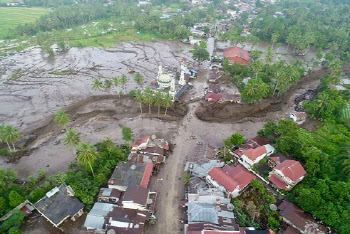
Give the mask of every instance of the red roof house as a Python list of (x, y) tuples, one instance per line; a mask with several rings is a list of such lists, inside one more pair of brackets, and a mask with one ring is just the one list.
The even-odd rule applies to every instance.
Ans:
[(226, 165), (226, 166), (222, 168), (216, 167), (212, 168), (209, 172), (206, 178), (208, 183), (216, 187), (223, 187), (230, 195), (230, 197), (237, 197), (242, 190), (253, 180), (256, 178), (255, 175), (250, 172), (245, 168), (241, 164), (234, 167)]
[(243, 64), (248, 65), (250, 60), (250, 57), (249, 52), (239, 47), (235, 46), (236, 47), (232, 47), (224, 49), (224, 57), (228, 59), (231, 62), (239, 64)]
[(284, 222), (285, 222), (290, 225), (296, 229), (301, 233), (305, 233), (322, 234), (327, 232), (327, 229), (322, 225), (318, 223), (311, 217), (305, 213), (302, 209), (295, 205), (287, 201), (283, 201), (278, 207), (279, 211), (279, 213), (282, 217)]
[(293, 160), (286, 160), (276, 166), (270, 173), (269, 179), (274, 185), (281, 189), (289, 190), (291, 189), (298, 183), (303, 179), (306, 174), (306, 172), (300, 162)]
[(137, 150), (143, 149), (147, 148), (147, 145), (150, 139), (149, 135), (135, 141), (132, 145), (131, 153), (132, 152), (137, 152)]
[(265, 157), (271, 155), (275, 150), (275, 148), (269, 144), (267, 144), (265, 145), (259, 146), (255, 148), (241, 149), (236, 150), (235, 153), (236, 156), (239, 157), (240, 162), (246, 166), (248, 168), (257, 163)]
[(221, 100), (222, 96), (222, 94), (218, 93), (208, 93), (205, 95), (205, 99), (210, 102), (219, 102)]

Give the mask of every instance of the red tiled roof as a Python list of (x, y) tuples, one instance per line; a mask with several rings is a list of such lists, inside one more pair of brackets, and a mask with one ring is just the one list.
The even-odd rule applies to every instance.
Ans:
[(232, 167), (227, 165), (223, 168), (215, 167), (210, 170), (208, 174), (216, 181), (221, 185), (225, 187), (228, 191), (232, 192), (238, 185), (240, 189), (242, 189), (248, 185), (252, 180), (256, 178), (256, 177), (241, 165), (237, 165), (236, 167)]
[(281, 189), (285, 189), (287, 186), (287, 184), (279, 178), (278, 177), (278, 176), (272, 174), (272, 175), (269, 176), (269, 180), (279, 188)]
[(142, 144), (147, 142), (149, 140), (149, 136), (146, 136), (142, 138), (137, 140), (136, 142), (135, 140), (135, 144), (134, 142), (133, 146), (138, 146)]
[(257, 159), (260, 156), (266, 153), (267, 153), (266, 147), (264, 146), (260, 146), (254, 149), (250, 149), (244, 150), (242, 152), (242, 156), (243, 154), (245, 155), (249, 158), (253, 160), (253, 161)]
[(302, 166), (298, 161), (292, 160), (285, 160), (280, 164), (275, 167), (275, 169), (281, 171), (284, 175), (285, 176), (289, 178), (293, 181), (297, 181), (300, 178), (306, 174), (306, 172)]
[(141, 181), (140, 186), (143, 186), (141, 187), (147, 188), (148, 186), (153, 169), (153, 164), (151, 163), (142, 163), (146, 165), (146, 167)]
[(213, 93), (208, 93), (207, 95), (206, 93), (205, 99), (209, 101), (217, 102), (222, 98), (222, 94), (217, 93), (219, 94)]
[(249, 57), (249, 52), (239, 47), (235, 46), (236, 47), (232, 47), (224, 49), (224, 56), (227, 57), (238, 57), (243, 59), (249, 61), (250, 55)]

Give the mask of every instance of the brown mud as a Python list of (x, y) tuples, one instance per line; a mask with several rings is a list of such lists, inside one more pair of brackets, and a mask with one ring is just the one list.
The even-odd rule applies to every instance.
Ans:
[[(288, 112), (292, 110), (294, 100), (297, 96), (310, 89), (315, 90), (320, 82), (320, 78), (327, 74), (326, 69), (321, 69), (301, 78), (300, 81), (295, 84), (280, 98), (273, 97), (261, 100), (259, 103), (251, 104), (251, 105), (232, 103), (226, 103), (222, 104), (214, 103), (207, 104), (207, 102), (201, 102), (201, 106), (196, 110), (196, 116), (202, 121), (227, 123), (248, 121), (260, 118), (267, 118), (274, 119), (277, 117), (285, 117)], [(345, 70), (350, 70), (350, 66), (346, 66)]]

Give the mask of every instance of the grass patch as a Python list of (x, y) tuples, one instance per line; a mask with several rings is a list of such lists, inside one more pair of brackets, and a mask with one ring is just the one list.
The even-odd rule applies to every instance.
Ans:
[(0, 39), (10, 38), (16, 36), (11, 34), (9, 30), (14, 28), (21, 24), (33, 22), (41, 16), (48, 13), (50, 11), (49, 9), (41, 8), (35, 8), (15, 7), (0, 7)]
[(77, 73), (78, 72), (67, 70), (63, 71), (59, 71), (51, 72), (48, 74), (59, 75), (76, 75)]
[(16, 69), (8, 79), (12, 81), (16, 81), (22, 77), (23, 75), (22, 71), (20, 70), (22, 69)]
[(105, 35), (99, 35), (92, 37), (87, 37), (79, 39), (69, 41), (69, 44), (74, 47), (112, 47), (114, 43), (118, 43), (122, 42), (139, 40), (146, 41), (154, 41), (158, 38), (157, 37), (151, 34), (147, 34), (137, 35), (137, 34), (136, 30), (127, 30), (126, 32), (120, 33), (113, 33)]

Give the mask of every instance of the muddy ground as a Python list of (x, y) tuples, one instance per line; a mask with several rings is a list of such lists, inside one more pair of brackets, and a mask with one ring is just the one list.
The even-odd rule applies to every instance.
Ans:
[[(134, 138), (155, 134), (177, 145), (157, 176), (152, 177), (150, 188), (159, 192), (156, 213), (158, 224), (149, 228), (145, 233), (181, 233), (183, 227), (179, 222), (183, 214), (178, 205), (183, 196), (184, 186), (180, 180), (187, 155), (197, 142), (205, 142), (220, 148), (223, 140), (234, 132), (240, 132), (247, 138), (253, 137), (267, 120), (282, 118), (294, 108), (294, 99), (309, 89), (315, 89), (319, 83), (319, 79), (326, 71), (320, 70), (304, 78), (290, 90), (282, 100), (269, 99), (257, 104), (246, 106), (239, 104), (209, 105), (202, 101), (192, 101), (203, 96), (203, 89), (207, 86), (206, 81), (208, 64), (204, 63), (197, 78), (193, 81), (194, 88), (184, 96), (185, 104), (179, 104), (169, 111), (167, 116), (157, 116), (156, 109), (152, 109), (152, 116), (140, 115), (139, 105), (131, 98), (127, 96), (119, 97), (116, 93), (125, 87), (113, 90), (109, 93), (91, 91), (91, 81), (97, 77), (111, 78), (126, 73), (130, 81), (124, 91), (128, 91), (137, 87), (128, 71), (135, 70), (146, 76), (145, 85), (154, 79), (160, 64), (174, 67), (179, 66), (182, 57), (191, 58), (187, 46), (177, 42), (160, 41), (156, 43), (122, 43), (111, 49), (86, 48), (82, 49), (73, 48), (66, 54), (56, 55), (54, 59), (48, 58), (36, 47), (23, 53), (7, 57), (0, 62), (0, 121), (6, 123), (10, 123), (19, 128), (23, 135), (20, 143), (30, 149), (30, 153), (13, 163), (8, 163), (6, 158), (0, 156), (0, 167), (13, 168), (18, 172), (20, 177), (24, 179), (42, 169), (47, 169), (49, 174), (67, 170), (69, 164), (77, 161), (72, 149), (63, 144), (64, 130), (53, 122), (53, 113), (63, 107), (73, 118), (68, 127), (74, 127), (81, 135), (81, 140), (96, 143), (108, 137), (117, 144), (121, 144), (121, 130), (124, 125), (132, 128)], [(24, 233), (56, 233), (42, 224), (43, 220), (37, 218), (32, 224), (24, 227)], [(22, 75), (16, 80), (8, 80), (19, 68)], [(49, 74), (56, 71), (70, 71), (71, 75), (57, 75)], [(83, 230), (79, 225), (71, 230)], [(143, 111), (147, 112), (148, 108), (144, 106)]]
[(221, 104), (213, 103), (209, 104), (206, 102), (201, 102), (201, 106), (197, 109), (196, 114), (198, 118), (204, 121), (217, 122), (236, 122), (255, 121), (258, 119), (275, 120), (287, 117), (288, 113), (294, 110), (294, 102), (295, 98), (303, 94), (309, 90), (315, 90), (320, 83), (320, 78), (327, 74), (327, 70), (321, 69), (311, 73), (311, 74), (301, 78), (299, 82), (293, 85), (287, 93), (280, 98), (270, 98), (262, 100), (258, 103), (252, 104), (251, 105), (232, 103)]
[(108, 94), (117, 94), (120, 90), (127, 92), (138, 87), (133, 80), (133, 74), (128, 72), (132, 71), (139, 72), (145, 76), (145, 86), (155, 79), (159, 65), (174, 67), (179, 67), (181, 58), (191, 58), (188, 45), (174, 41), (159, 41), (155, 42), (134, 42), (117, 44), (114, 48), (105, 49), (101, 48), (71, 48), (66, 54), (58, 54), (53, 57), (46, 56), (40, 48), (31, 48), (21, 53), (5, 57), (0, 60), (0, 121), (14, 125), (22, 131), (29, 128), (38, 128), (45, 119), (60, 108), (94, 95), (103, 95), (108, 93), (102, 91), (98, 92), (92, 90), (91, 84), (94, 78), (112, 78), (126, 73), (129, 81), (126, 87), (115, 88)]

